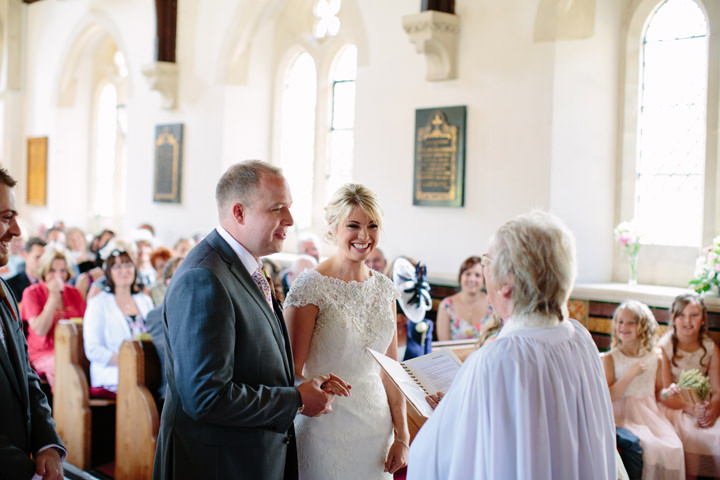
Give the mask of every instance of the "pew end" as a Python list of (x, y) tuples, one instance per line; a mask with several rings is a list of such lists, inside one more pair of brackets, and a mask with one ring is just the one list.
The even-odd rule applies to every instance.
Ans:
[(119, 380), (117, 400), (115, 480), (151, 480), (160, 421), (158, 409), (153, 392), (157, 391), (161, 383), (162, 373), (157, 352), (151, 341), (127, 340), (122, 343), (119, 354)]
[[(77, 324), (70, 321), (61, 320), (55, 328), (55, 390), (53, 398), (53, 414), (58, 434), (63, 441), (68, 452), (67, 462), (84, 470), (90, 469), (95, 458), (100, 462), (108, 460), (107, 455), (112, 456), (112, 448), (108, 449), (114, 442), (112, 431), (115, 408), (115, 400), (102, 398), (90, 398), (89, 377), (89, 362), (84, 353), (82, 333), (82, 324)], [(93, 412), (96, 418), (93, 422)]]

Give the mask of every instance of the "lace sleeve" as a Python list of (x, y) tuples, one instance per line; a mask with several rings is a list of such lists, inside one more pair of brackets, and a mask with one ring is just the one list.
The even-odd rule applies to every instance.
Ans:
[(321, 277), (317, 272), (311, 270), (307, 270), (302, 273), (293, 282), (284, 303), (284, 308), (293, 306), (296, 307), (312, 304), (319, 307), (322, 303), (324, 297), (324, 293), (319, 281)]

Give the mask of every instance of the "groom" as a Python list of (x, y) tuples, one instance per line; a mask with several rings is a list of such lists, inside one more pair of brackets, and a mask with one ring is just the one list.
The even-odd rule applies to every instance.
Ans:
[(272, 296), (268, 282), (261, 269), (260, 257), (280, 251), (288, 228), (294, 224), (289, 209), (292, 201), (287, 182), (279, 169), (261, 161), (248, 161), (231, 166), (222, 176), (215, 189), (220, 225), (189, 253), (173, 277), (163, 304), (163, 326), (167, 343), (166, 362), (168, 385), (155, 457), (154, 476), (155, 480), (176, 479), (218, 478), (279, 480), (297, 478), (297, 464), (293, 420), (298, 413), (314, 416), (330, 413), (334, 394), (349, 395), (347, 383), (332, 375), (319, 377), (294, 387), (294, 370), (291, 350), (280, 306)]

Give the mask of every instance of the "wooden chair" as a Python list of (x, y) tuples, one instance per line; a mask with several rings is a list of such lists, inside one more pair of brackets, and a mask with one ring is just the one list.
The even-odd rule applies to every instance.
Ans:
[(151, 341), (127, 340), (121, 346), (119, 354), (119, 380), (117, 400), (116, 449), (115, 480), (143, 480), (152, 478), (153, 464), (160, 422), (158, 410), (153, 394), (161, 384), (162, 372), (157, 352)]
[[(110, 414), (114, 415), (115, 400), (90, 398), (89, 387), (89, 363), (84, 353), (81, 324), (63, 320), (58, 323), (55, 330), (55, 385), (53, 401), (53, 414), (58, 434), (63, 441), (68, 452), (66, 461), (84, 470), (89, 469), (92, 465), (91, 453), (93, 449), (92, 442), (93, 425), (92, 420), (92, 410), (104, 407), (112, 407)], [(103, 435), (96, 440), (99, 444), (104, 442), (107, 437)]]

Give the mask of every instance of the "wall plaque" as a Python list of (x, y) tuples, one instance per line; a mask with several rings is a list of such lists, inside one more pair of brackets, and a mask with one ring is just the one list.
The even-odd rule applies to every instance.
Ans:
[(414, 187), (413, 204), (423, 206), (463, 207), (464, 200), (466, 106), (416, 109), (414, 176)]
[(47, 159), (48, 137), (27, 138), (27, 172), (28, 176), (27, 195), (27, 204), (34, 206), (45, 206), (47, 203)]
[(156, 125), (154, 198), (154, 202), (181, 203), (182, 167), (183, 124), (174, 124), (170, 125)]

